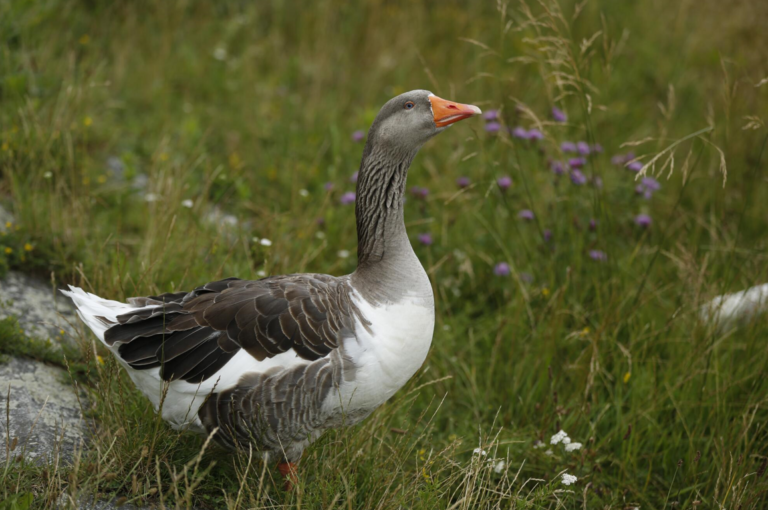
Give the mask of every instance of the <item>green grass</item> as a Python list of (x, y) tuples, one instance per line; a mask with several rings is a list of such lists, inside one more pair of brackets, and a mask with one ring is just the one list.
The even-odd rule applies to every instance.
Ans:
[[(464, 121), (428, 144), (413, 163), (408, 185), (429, 188), (427, 200), (409, 199), (405, 208), (409, 232), (434, 285), (438, 320), (431, 354), (415, 379), (362, 425), (328, 434), (305, 453), (299, 490), (284, 495), (272, 466), (203, 446), (205, 439), (169, 430), (110, 359), (91, 380), (89, 415), (98, 418), (93, 442), (72, 467), (11, 465), (3, 470), (0, 499), (34, 494), (34, 507), (85, 494), (170, 506), (251, 508), (761, 508), (767, 499), (768, 325), (764, 317), (724, 331), (699, 320), (698, 308), (715, 295), (768, 281), (765, 149), (768, 85), (756, 86), (768, 73), (768, 37), (762, 28), (768, 9), (762, 2), (618, 2), (609, 0), (542, 2), (338, 2), (134, 2), (0, 0), (0, 199), (11, 205), (21, 228), (0, 239), (0, 265), (46, 274), (113, 299), (189, 288), (220, 277), (312, 271), (341, 275), (354, 269), (354, 257), (339, 258), (338, 250), (355, 251), (354, 209), (338, 204), (363, 150), (349, 138), (354, 129), (366, 129), (385, 100), (406, 89), (427, 88), (444, 97), (500, 111), (503, 125), (542, 128), (547, 138), (538, 145), (484, 132), (482, 119)], [(559, 145), (564, 140), (600, 143), (606, 152), (590, 158), (584, 174), (602, 178), (602, 188), (554, 178), (547, 159), (563, 159)], [(674, 169), (667, 151), (652, 169), (663, 186), (649, 201), (635, 195), (633, 173), (610, 164), (610, 156), (632, 150), (645, 161), (674, 146)], [(585, 447), (574, 453), (533, 447), (562, 428)], [(236, 216), (245, 228), (226, 231), (204, 219), (213, 206)], [(146, 174), (154, 202), (146, 202), (130, 182)], [(503, 260), (512, 266), (511, 277), (495, 277), (492, 267)], [(565, 124), (550, 121), (553, 104), (569, 113)], [(639, 213), (651, 214), (653, 225), (642, 230), (632, 220)], [(504, 174), (515, 182), (505, 194), (494, 183)], [(561, 485), (562, 471), (579, 477), (575, 486)], [(464, 174), (474, 184), (461, 192), (454, 180)], [(534, 210), (534, 222), (517, 219), (520, 209)], [(416, 236), (429, 231), (433, 245), (419, 245)], [(607, 253), (604, 263), (590, 259), (590, 249)], [(121, 161), (122, 176), (107, 164), (111, 157)], [(274, 243), (267, 248), (253, 240), (266, 237)]]

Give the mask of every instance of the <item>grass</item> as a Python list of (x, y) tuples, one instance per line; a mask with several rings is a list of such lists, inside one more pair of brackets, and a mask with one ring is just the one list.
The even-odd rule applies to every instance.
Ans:
[[(764, 26), (768, 8), (760, 2), (568, 2), (395, 2), (237, 3), (41, 1), (0, 0), (0, 197), (13, 209), (20, 228), (0, 239), (0, 266), (37, 272), (114, 299), (193, 287), (216, 278), (307, 271), (343, 274), (353, 269), (355, 234), (352, 207), (338, 204), (363, 150), (349, 135), (369, 125), (381, 104), (400, 91), (425, 87), (444, 97), (499, 111), (503, 126), (539, 127), (547, 136), (538, 144), (484, 131), (482, 120), (465, 121), (428, 144), (413, 163), (409, 185), (429, 188), (427, 199), (410, 198), (405, 209), (410, 235), (434, 285), (438, 320), (431, 354), (415, 379), (362, 425), (328, 434), (305, 453), (299, 490), (283, 495), (275, 471), (247, 454), (228, 456), (200, 438), (165, 427), (111, 359), (90, 377), (88, 415), (95, 418), (93, 441), (71, 467), (10, 464), (3, 469), (0, 498), (40, 507), (86, 495), (174, 507), (259, 508), (761, 508), (767, 499), (768, 325), (764, 318), (724, 329), (700, 320), (698, 310), (712, 296), (768, 281), (765, 160), (768, 72)], [(606, 152), (588, 157), (583, 186), (552, 174), (550, 160), (563, 160), (561, 141), (600, 143)], [(609, 160), (632, 149), (644, 164), (662, 185), (648, 201), (635, 193), (636, 175)], [(574, 453), (545, 443), (561, 428), (584, 447)], [(230, 213), (240, 225), (224, 229), (210, 217)], [(556, 105), (569, 115), (566, 123), (552, 122), (549, 109)], [(644, 230), (633, 222), (637, 214), (650, 214), (653, 224)], [(510, 175), (513, 187), (502, 193), (495, 180)], [(512, 266), (508, 277), (493, 274), (499, 261)], [(560, 483), (564, 471), (579, 478), (571, 487)], [(534, 211), (533, 222), (516, 217), (522, 208)], [(431, 233), (434, 244), (419, 245), (419, 233)], [(457, 189), (458, 176), (470, 177), (470, 187)], [(607, 255), (603, 263), (589, 256), (595, 249)]]

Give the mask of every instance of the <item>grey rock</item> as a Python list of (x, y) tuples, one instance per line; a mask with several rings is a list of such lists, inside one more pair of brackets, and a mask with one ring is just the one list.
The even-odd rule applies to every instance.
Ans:
[(11, 270), (0, 283), (0, 320), (9, 316), (15, 316), (27, 335), (45, 339), (50, 339), (55, 342), (67, 341), (75, 345), (76, 332), (74, 326), (78, 324), (78, 320), (71, 304), (67, 298), (59, 293), (51, 284), (37, 278), (25, 275)]
[(76, 449), (81, 448), (84, 437), (83, 419), (76, 389), (68, 380), (69, 376), (64, 369), (25, 359), (14, 357), (8, 362), (0, 365), (0, 407), (4, 416), (0, 422), (0, 462), (4, 462), (8, 454), (9, 445), (16, 441), (12, 456), (23, 455), (26, 460), (46, 462), (72, 459)]

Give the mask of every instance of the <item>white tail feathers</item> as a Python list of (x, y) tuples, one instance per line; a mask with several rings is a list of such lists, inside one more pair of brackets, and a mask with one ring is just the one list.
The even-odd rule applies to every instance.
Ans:
[(104, 299), (94, 294), (88, 293), (81, 289), (70, 285), (69, 291), (61, 290), (62, 293), (72, 299), (76, 306), (78, 314), (83, 322), (87, 325), (102, 342), (104, 342), (104, 333), (112, 324), (117, 322), (117, 316), (137, 307), (132, 305), (111, 300)]
[(768, 282), (739, 292), (718, 296), (700, 308), (700, 314), (703, 320), (715, 323), (720, 329), (741, 321), (747, 321), (768, 309)]

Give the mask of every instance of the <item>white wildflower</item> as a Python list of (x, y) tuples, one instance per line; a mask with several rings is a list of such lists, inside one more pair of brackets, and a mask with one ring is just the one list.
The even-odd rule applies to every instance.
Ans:
[(562, 441), (563, 445), (567, 445), (571, 443), (571, 438), (568, 436), (567, 436), (562, 439)]
[(345, 258), (349, 257), (350, 253), (348, 250), (339, 250), (337, 253), (337, 255), (341, 258), (345, 259)]
[(577, 481), (577, 477), (576, 476), (565, 473), (563, 473), (562, 476), (562, 483), (567, 486), (572, 484), (576, 482)]
[(181, 204), (182, 206), (188, 208), (192, 208), (194, 204), (192, 200), (190, 199), (186, 199), (181, 202)]
[(262, 269), (263, 270), (258, 270), (256, 274), (258, 275), (256, 276), (262, 277), (262, 278), (266, 276), (266, 271)]
[(222, 61), (226, 60), (227, 56), (227, 50), (222, 47), (218, 47), (214, 50), (213, 55), (216, 60)]
[(262, 246), (268, 247), (272, 245), (272, 241), (271, 240), (266, 238), (262, 238), (259, 242)]
[(315, 235), (316, 238), (319, 239), (324, 239), (326, 236), (324, 232), (322, 231), (317, 231)]
[(308, 197), (309, 195), (309, 191), (305, 189), (300, 189), (299, 191), (299, 195), (303, 197)]
[(473, 450), (473, 454), (475, 454), (483, 456), (487, 456), (487, 452), (484, 450), (480, 448), (477, 448)]
[(51, 171), (46, 171), (43, 175), (43, 176), (45, 179), (49, 179), (52, 178), (52, 174), (53, 175)]
[(571, 452), (576, 451), (582, 448), (582, 443), (577, 442), (573, 442), (571, 443), (566, 445), (565, 447), (565, 451), (567, 452)]
[(498, 474), (504, 471), (505, 467), (505, 461), (503, 460), (499, 460), (494, 466), (494, 472)]
[(545, 451), (544, 454), (548, 456), (552, 456), (554, 454), (552, 449), (549, 449)]
[(568, 434), (561, 430), (560, 431), (551, 437), (551, 442), (549, 442), (553, 445), (559, 444), (559, 443), (564, 441), (564, 439), (568, 438)]
[(545, 447), (545, 443), (540, 440), (536, 440), (536, 441), (532, 447), (536, 449)]
[(150, 203), (155, 202), (159, 200), (159, 196), (157, 194), (153, 193), (148, 193), (144, 195), (144, 199), (145, 201)]

